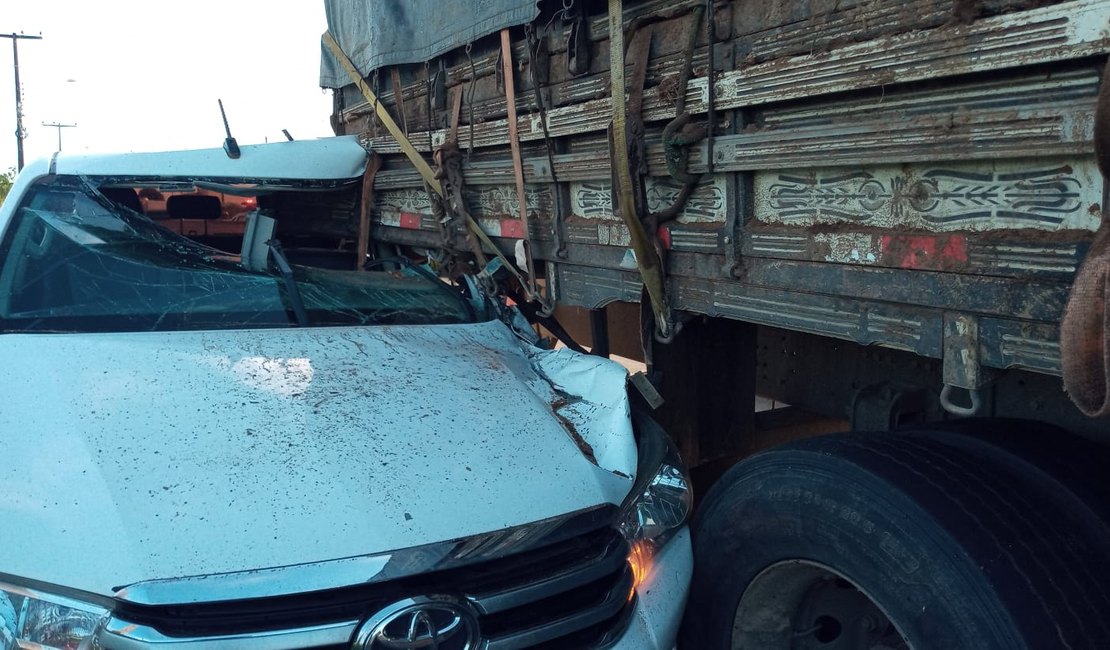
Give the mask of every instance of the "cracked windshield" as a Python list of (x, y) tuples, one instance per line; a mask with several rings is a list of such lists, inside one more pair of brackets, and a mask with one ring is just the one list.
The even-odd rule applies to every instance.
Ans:
[[(161, 191), (117, 186), (97, 190), (89, 181), (62, 177), (43, 182), (23, 201), (0, 249), (0, 326), (5, 331), (123, 331), (256, 328), (262, 327), (461, 323), (475, 320), (468, 303), (456, 290), (415, 265), (398, 263), (395, 270), (352, 271), (291, 264), (271, 239), (262, 263), (248, 269), (238, 254), (213, 247), (220, 244), (230, 249), (242, 236), (242, 222), (224, 219), (224, 203), (239, 211), (245, 203), (202, 194), (179, 194), (162, 200), (169, 206), (169, 214), (151, 209)], [(213, 214), (204, 214), (201, 206), (214, 206)], [(184, 207), (184, 217), (176, 211), (178, 202)], [(143, 215), (144, 206), (158, 217)], [(207, 225), (222, 224), (221, 231)]]

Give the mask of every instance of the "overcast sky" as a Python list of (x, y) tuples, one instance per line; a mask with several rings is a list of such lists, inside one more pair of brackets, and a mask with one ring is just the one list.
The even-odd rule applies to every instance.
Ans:
[[(233, 134), (242, 145), (283, 139), (283, 127), (299, 140), (330, 135), (331, 96), (318, 87), (320, 36), (327, 29), (322, 0), (190, 0), (184, 3), (161, 0), (1, 0), (0, 33), (42, 34), (43, 40), (20, 40), (18, 44), (23, 103), (25, 161), (48, 156), (57, 148), (57, 129), (42, 126), (43, 121), (78, 125), (62, 129), (62, 147), (67, 152), (151, 151), (222, 146), (224, 135), (216, 99), (222, 98)], [(0, 38), (0, 171), (16, 165), (15, 110), (11, 40)]]

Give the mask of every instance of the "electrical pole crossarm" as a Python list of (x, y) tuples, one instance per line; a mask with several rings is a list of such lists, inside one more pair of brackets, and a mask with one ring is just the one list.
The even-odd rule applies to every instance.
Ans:
[(57, 151), (62, 151), (62, 137), (61, 133), (62, 128), (69, 128), (76, 127), (77, 123), (66, 123), (50, 122), (52, 123), (43, 122), (41, 126), (57, 128), (57, 132), (58, 144)]

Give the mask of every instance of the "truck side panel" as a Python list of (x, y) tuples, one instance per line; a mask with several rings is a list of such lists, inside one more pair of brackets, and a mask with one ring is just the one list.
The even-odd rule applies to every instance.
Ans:
[[(941, 386), (979, 392), (1003, 369), (1060, 375), (1059, 323), (1073, 276), (1103, 218), (1103, 184), (1093, 152), (1094, 112), (1110, 37), (1110, 5), (1096, 0), (1061, 2), (783, 2), (717, 2), (712, 12), (714, 137), (686, 149), (685, 168), (701, 177), (682, 210), (655, 233), (665, 253), (671, 306), (678, 311), (914, 353), (941, 362)], [(561, 305), (594, 308), (640, 300), (641, 284), (628, 228), (615, 211), (609, 157), (608, 36), (603, 6), (585, 3), (588, 16), (576, 21), (545, 4), (536, 25), (514, 33), (513, 59), (529, 229), (519, 219), (496, 38), (483, 39), (426, 65), (399, 66), (394, 85), (381, 70), (382, 100), (397, 115), (401, 96), (411, 142), (428, 154), (454, 133), (463, 152), (467, 208), (506, 253), (527, 236)], [(626, 43), (638, 30), (651, 30), (642, 95), (645, 206), (654, 213), (673, 205), (684, 185), (668, 173), (664, 128), (675, 117), (680, 93), (695, 122), (704, 123), (710, 106), (709, 41), (699, 2), (628, 2), (625, 9)], [(348, 87), (337, 94), (336, 124), (345, 132), (358, 132), (387, 162), (376, 178), (373, 238), (392, 244), (431, 249), (446, 245), (419, 177), (370, 113), (372, 108)], [(575, 34), (588, 33), (589, 70), (575, 77), (568, 59)], [(685, 91), (680, 87), (689, 36), (696, 37)]]

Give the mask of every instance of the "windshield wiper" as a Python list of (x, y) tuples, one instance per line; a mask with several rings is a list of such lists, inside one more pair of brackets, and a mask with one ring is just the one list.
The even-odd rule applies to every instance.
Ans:
[(265, 243), (274, 259), (283, 278), (297, 322), (300, 327), (309, 327), (308, 317), (302, 299), (299, 288), (296, 283), (292, 269), (286, 257), (279, 241), (275, 239), (270, 239)]

